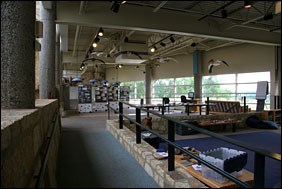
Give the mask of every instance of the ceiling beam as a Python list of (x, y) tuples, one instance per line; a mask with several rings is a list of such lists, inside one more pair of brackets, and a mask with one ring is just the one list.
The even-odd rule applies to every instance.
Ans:
[[(57, 18), (56, 23), (80, 24), (95, 27), (103, 27), (116, 29), (120, 29), (141, 31), (162, 33), (183, 35), (205, 37), (215, 39), (231, 40), (235, 41), (266, 45), (279, 46), (281, 45), (281, 38), (280, 33), (276, 33), (259, 30), (252, 30), (241, 27), (236, 27), (224, 33), (206, 22), (199, 22), (194, 15), (179, 13), (167, 14), (163, 11), (156, 14), (152, 12), (152, 8), (148, 7), (127, 6), (123, 6), (123, 9), (117, 14), (112, 13), (109, 9), (109, 2), (105, 1), (96, 1), (89, 4), (88, 9), (94, 10), (92, 11), (80, 16), (76, 16), (78, 3), (72, 2), (57, 1)], [(168, 24), (163, 24), (164, 20)]]

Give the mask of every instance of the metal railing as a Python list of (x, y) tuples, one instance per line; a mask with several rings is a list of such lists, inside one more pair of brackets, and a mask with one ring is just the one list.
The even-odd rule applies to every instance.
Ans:
[(53, 137), (55, 132), (56, 124), (59, 113), (59, 110), (58, 110), (53, 114), (52, 121), (52, 125), (53, 123), (51, 130), (50, 136), (48, 136), (46, 137), (47, 141), (47, 145), (46, 149), (44, 153), (43, 160), (40, 167), (38, 175), (35, 175), (34, 177), (35, 181), (35, 185), (34, 188), (38, 188), (41, 187), (42, 182), (44, 177), (47, 164), (49, 156), (51, 143), (53, 141)]
[[(265, 175), (265, 157), (267, 157), (281, 162), (281, 154), (275, 153), (262, 149), (255, 147), (244, 142), (241, 142), (230, 138), (201, 128), (188, 123), (184, 123), (171, 117), (166, 116), (151, 110), (148, 110), (139, 106), (134, 105), (124, 102), (119, 101), (119, 129), (123, 129), (123, 118), (125, 118), (136, 125), (136, 142), (137, 144), (141, 143), (141, 128), (147, 130), (158, 137), (164, 141), (168, 143), (168, 171), (172, 171), (175, 170), (175, 148), (179, 149), (182, 152), (192, 157), (202, 164), (205, 165), (220, 174), (237, 184), (241, 187), (249, 188), (250, 187), (260, 188), (264, 187)], [(183, 148), (175, 143), (175, 124), (190, 128), (199, 132), (223, 141), (236, 145), (254, 152), (255, 153), (254, 162), (254, 180), (253, 185), (249, 185), (242, 181), (225, 171), (217, 167), (202, 159), (198, 156)], [(141, 124), (141, 111), (148, 112), (158, 117), (166, 119), (168, 122), (168, 137), (166, 138), (155, 131), (148, 128)], [(136, 117), (133, 119), (123, 113), (123, 104), (129, 105), (131, 107), (135, 108)], [(114, 110), (116, 114), (118, 112), (112, 108), (108, 104), (108, 119), (110, 119), (110, 109)]]

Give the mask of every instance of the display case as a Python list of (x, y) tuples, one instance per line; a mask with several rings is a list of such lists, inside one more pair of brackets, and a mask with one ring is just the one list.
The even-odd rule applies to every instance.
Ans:
[(78, 109), (79, 113), (82, 112), (92, 112), (92, 94), (91, 85), (79, 85), (78, 88)]
[(95, 102), (107, 102), (108, 88), (107, 86), (103, 86), (101, 87), (96, 87), (95, 92)]

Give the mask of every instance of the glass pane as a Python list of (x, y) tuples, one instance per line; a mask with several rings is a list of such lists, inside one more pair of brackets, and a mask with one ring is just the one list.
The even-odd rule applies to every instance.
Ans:
[(225, 74), (223, 75), (208, 76), (204, 76), (203, 79), (203, 84), (212, 84), (227, 83), (235, 83), (236, 81), (236, 75), (234, 74)]
[(194, 87), (192, 86), (175, 86), (176, 90), (176, 95), (177, 93), (176, 98), (178, 96), (185, 95), (187, 98), (188, 92), (193, 92), (194, 91)]
[(234, 84), (232, 85), (203, 85), (202, 91), (204, 92), (202, 93), (235, 93), (235, 91), (236, 85)]
[(137, 92), (137, 98), (143, 98), (144, 100), (145, 96), (145, 88), (144, 81), (138, 81), (137, 83), (136, 81), (137, 90), (136, 88)]
[(244, 73), (238, 74), (237, 83), (248, 83), (262, 81), (266, 81), (270, 82), (270, 72), (254, 72), (252, 73)]
[(154, 90), (153, 97), (156, 98), (169, 97), (173, 97), (174, 95), (174, 87), (172, 86), (167, 86), (163, 87), (155, 87)]
[(237, 88), (237, 92), (240, 93), (256, 93), (257, 85), (257, 83), (253, 83), (255, 84), (238, 84)]
[(175, 81), (175, 85), (192, 85), (193, 87), (194, 83), (194, 78), (192, 77), (185, 77), (183, 78), (176, 78)]
[(153, 86), (156, 87), (157, 86), (161, 86), (174, 85), (174, 79), (170, 78), (171, 79), (162, 79), (156, 80), (153, 82)]

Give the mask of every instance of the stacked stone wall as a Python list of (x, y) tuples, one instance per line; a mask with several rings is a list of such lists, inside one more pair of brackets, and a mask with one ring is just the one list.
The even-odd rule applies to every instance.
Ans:
[[(58, 101), (53, 99), (37, 99), (35, 103), (36, 105), (36, 109), (17, 109), (1, 110), (1, 188), (19, 188), (34, 187), (36, 182), (35, 176), (39, 174), (40, 167), (44, 159), (44, 155), (47, 147), (48, 139), (55, 124), (55, 129), (53, 139), (50, 144), (49, 158), (41, 187), (57, 187), (56, 176), (57, 159), (60, 135), (60, 117)], [(56, 122), (53, 123), (52, 119), (56, 111), (58, 111)]]
[[(260, 118), (262, 117), (262, 113), (260, 112), (248, 112), (246, 113), (228, 113), (220, 114), (200, 115), (189, 115), (189, 116), (186, 114), (172, 115), (174, 119), (181, 121), (184, 120), (206, 121), (209, 120), (227, 120), (231, 119), (234, 120), (238, 120), (241, 122), (236, 124), (236, 128), (239, 129), (245, 128), (247, 127), (246, 123), (246, 119), (252, 115), (256, 115)], [(152, 118), (152, 129), (163, 135), (168, 133), (168, 126), (167, 128), (168, 123), (167, 119), (158, 117), (154, 115), (150, 115)], [(128, 120), (125, 120), (124, 123), (130, 130), (135, 131), (135, 124), (130, 123)], [(131, 118), (135, 119), (135, 116)]]
[(181, 168), (176, 166), (176, 169), (173, 171), (168, 171), (167, 163), (168, 164), (167, 160), (159, 160), (154, 157), (155, 150), (153, 147), (143, 140), (141, 140), (141, 144), (136, 144), (136, 139), (135, 134), (131, 130), (126, 127), (119, 129), (118, 120), (107, 120), (107, 128), (111, 133), (127, 150), (154, 180), (158, 183), (160, 187), (165, 188), (205, 188), (205, 185), (203, 184)]

